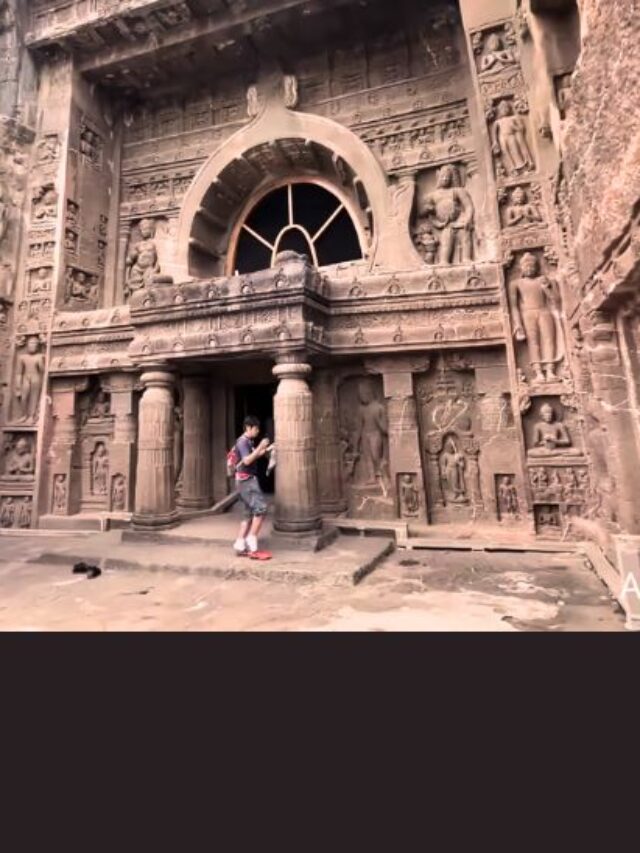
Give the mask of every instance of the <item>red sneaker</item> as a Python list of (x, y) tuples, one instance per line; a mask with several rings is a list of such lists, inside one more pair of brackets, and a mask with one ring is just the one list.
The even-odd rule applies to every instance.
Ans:
[(265, 551), (256, 551), (254, 552), (248, 552), (248, 556), (252, 559), (262, 561), (267, 561), (272, 559), (272, 553)]

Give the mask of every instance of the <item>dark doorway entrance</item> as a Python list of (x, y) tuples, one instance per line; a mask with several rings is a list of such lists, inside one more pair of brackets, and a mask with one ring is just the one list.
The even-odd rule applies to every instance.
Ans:
[[(243, 420), (248, 415), (255, 415), (261, 422), (261, 438), (267, 436), (273, 441), (275, 437), (274, 432), (273, 409), (273, 397), (276, 392), (277, 386), (276, 382), (268, 384), (235, 386), (235, 435), (239, 436), (243, 430)], [(275, 490), (275, 470), (267, 476), (268, 457), (258, 461), (258, 474), (260, 485), (264, 492), (268, 494), (273, 494)]]

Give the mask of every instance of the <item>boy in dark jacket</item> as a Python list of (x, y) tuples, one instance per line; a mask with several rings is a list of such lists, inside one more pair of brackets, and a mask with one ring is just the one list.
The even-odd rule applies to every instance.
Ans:
[(257, 460), (269, 453), (272, 447), (268, 438), (264, 438), (256, 447), (255, 442), (260, 432), (260, 422), (255, 416), (247, 416), (243, 422), (244, 431), (235, 444), (239, 460), (235, 472), (236, 487), (245, 510), (245, 518), (240, 527), (239, 533), (233, 547), (238, 556), (246, 556), (258, 560), (268, 560), (273, 557), (270, 552), (258, 549), (258, 538), (264, 522), (268, 508), (258, 480)]

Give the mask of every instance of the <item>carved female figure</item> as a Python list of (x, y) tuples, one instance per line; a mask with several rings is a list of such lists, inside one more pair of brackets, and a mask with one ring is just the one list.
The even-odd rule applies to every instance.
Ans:
[(501, 156), (507, 172), (516, 173), (534, 168), (534, 162), (526, 137), (526, 121), (520, 116), (514, 115), (512, 106), (506, 99), (497, 104), (497, 117), (491, 127), (491, 134), (492, 148), (494, 155)]
[(64, 513), (66, 508), (67, 491), (66, 486), (66, 475), (62, 474), (55, 474), (53, 482), (53, 513)]
[(91, 464), (92, 482), (92, 490), (93, 494), (104, 495), (108, 494), (108, 452), (104, 442), (99, 442), (94, 451)]

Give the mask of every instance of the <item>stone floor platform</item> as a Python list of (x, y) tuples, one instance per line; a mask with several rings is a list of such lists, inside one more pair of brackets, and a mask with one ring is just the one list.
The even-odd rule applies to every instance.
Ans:
[[(212, 539), (190, 538), (169, 533), (139, 534), (126, 531), (110, 531), (89, 536), (37, 537), (30, 539), (28, 553), (24, 553), (25, 537), (3, 536), (0, 542), (0, 561), (20, 559), (33, 563), (71, 567), (81, 561), (96, 565), (103, 570), (143, 570), (147, 572), (173, 572), (236, 580), (249, 579), (283, 583), (302, 584), (322, 580), (338, 586), (353, 585), (370, 573), (394, 548), (393, 541), (383, 538), (370, 539), (363, 543), (347, 537), (338, 537), (330, 546), (317, 553), (275, 547), (273, 559), (264, 563), (234, 555), (230, 539), (219, 535)], [(264, 546), (269, 548), (269, 539), (264, 539)]]

